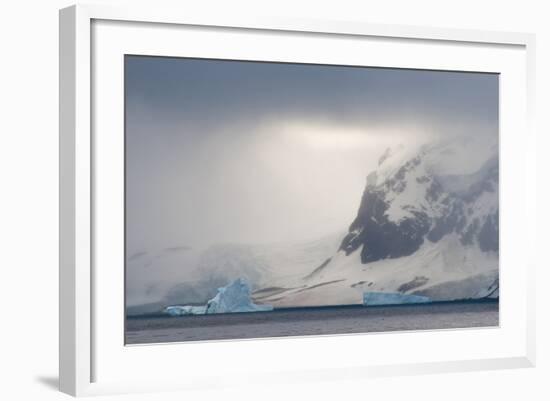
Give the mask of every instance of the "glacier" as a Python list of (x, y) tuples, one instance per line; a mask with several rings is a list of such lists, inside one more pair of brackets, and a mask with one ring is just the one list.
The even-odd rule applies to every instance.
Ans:
[(398, 293), (376, 292), (365, 292), (363, 295), (363, 305), (368, 306), (396, 305), (405, 304), (431, 303), (431, 298), (424, 296), (414, 295)]
[(249, 284), (245, 279), (239, 278), (224, 287), (218, 288), (218, 293), (203, 306), (181, 305), (177, 305), (169, 306), (164, 309), (164, 313), (174, 316), (212, 314), (227, 313), (250, 312), (273, 311), (273, 306), (269, 305), (259, 305), (252, 302), (251, 295), (251, 289)]

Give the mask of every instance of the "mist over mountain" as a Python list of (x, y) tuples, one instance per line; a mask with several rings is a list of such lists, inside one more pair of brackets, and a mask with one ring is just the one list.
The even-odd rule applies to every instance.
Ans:
[(357, 214), (334, 254), (288, 287), (299, 287), (261, 298), (278, 306), (360, 303), (359, 296), (365, 292), (391, 292), (427, 296), (434, 300), (474, 299), (498, 296), (499, 204), (498, 199), (498, 140), (482, 136), (470, 136), (441, 141), (417, 147), (387, 149), (380, 157), (377, 169), (367, 176), (365, 189), (360, 202)]
[[(255, 245), (221, 244), (198, 250), (181, 247), (162, 252), (156, 267), (165, 271), (157, 276), (152, 272), (144, 282), (153, 287), (147, 300), (161, 304), (199, 304), (213, 296), (218, 288), (238, 278), (244, 278), (250, 283), (254, 302), (281, 307), (360, 304), (364, 293), (378, 291), (427, 296), (434, 300), (473, 299), (498, 296), (499, 204), (498, 199), (499, 171), (497, 138), (471, 135), (415, 146), (387, 148), (380, 156), (377, 169), (367, 174), (364, 192), (358, 203), (358, 211), (347, 232), (336, 233), (314, 241)], [(129, 263), (146, 262), (148, 254), (136, 253), (129, 258)], [(140, 283), (136, 283), (135, 294), (143, 294)], [(143, 298), (135, 298), (132, 304), (145, 303)], [(156, 277), (164, 277), (163, 282), (154, 284)]]

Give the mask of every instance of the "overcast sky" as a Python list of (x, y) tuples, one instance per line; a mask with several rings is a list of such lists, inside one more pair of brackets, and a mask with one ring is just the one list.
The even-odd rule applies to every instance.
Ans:
[(222, 242), (259, 243), (312, 239), (346, 229), (356, 214), (367, 174), (375, 168), (379, 157), (388, 146), (413, 144), (441, 136), (485, 132), (495, 135), (498, 125), (498, 75), (488, 74), (351, 67), (127, 56), (125, 63), (126, 91), (126, 184), (127, 242), (129, 252), (179, 246), (201, 246)]

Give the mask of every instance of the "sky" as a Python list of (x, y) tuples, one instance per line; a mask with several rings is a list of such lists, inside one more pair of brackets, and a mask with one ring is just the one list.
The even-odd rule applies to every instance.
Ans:
[(183, 246), (202, 247), (218, 243), (268, 243), (307, 240), (345, 231), (355, 216), (368, 173), (375, 169), (379, 158), (388, 147), (428, 142), (440, 137), (498, 132), (498, 75), (493, 74), (235, 61), (137, 56), (125, 56), (126, 142), (126, 238), (128, 253)]

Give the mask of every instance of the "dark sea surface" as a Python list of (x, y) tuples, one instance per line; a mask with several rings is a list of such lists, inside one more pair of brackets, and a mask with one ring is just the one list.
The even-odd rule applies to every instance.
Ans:
[(378, 332), (413, 330), (425, 330), (499, 326), (499, 301), (465, 301), (427, 304), (367, 307), (359, 306), (342, 306), (322, 308), (304, 308), (276, 310), (271, 312), (261, 312), (206, 315), (195, 315), (175, 317), (159, 316), (130, 317), (126, 319), (126, 344), (137, 344), (234, 339), (242, 339), (291, 336)]

